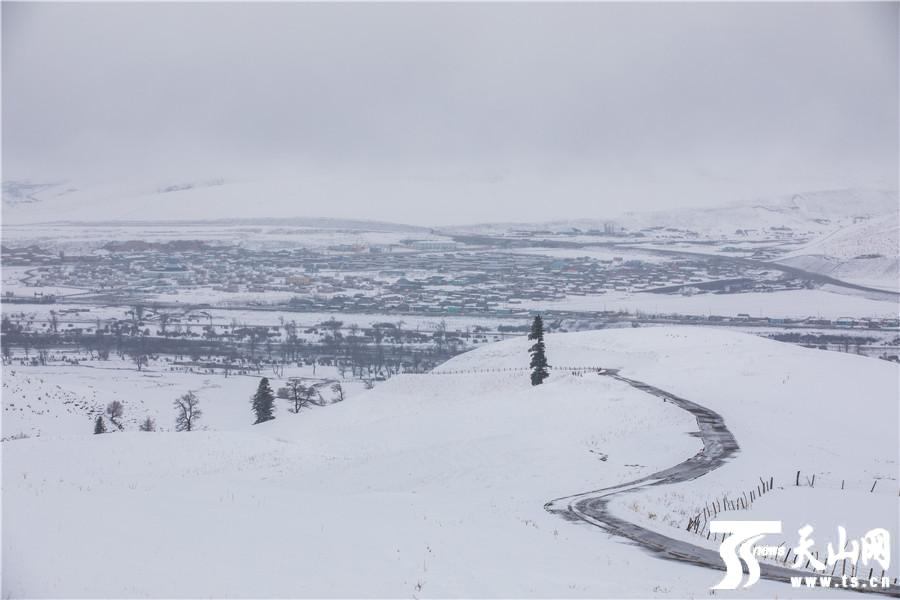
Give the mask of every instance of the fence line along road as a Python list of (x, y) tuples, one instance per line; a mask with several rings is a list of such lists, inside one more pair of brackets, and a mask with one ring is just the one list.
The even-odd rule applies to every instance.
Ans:
[[(740, 446), (719, 414), (701, 405), (640, 381), (623, 377), (614, 369), (603, 373), (646, 393), (656, 396), (691, 413), (696, 419), (703, 448), (695, 455), (671, 467), (632, 481), (609, 487), (554, 499), (545, 504), (545, 509), (574, 521), (583, 521), (608, 532), (630, 540), (661, 558), (724, 571), (725, 567), (718, 551), (669, 537), (663, 533), (646, 528), (613, 514), (609, 507), (610, 500), (617, 495), (632, 493), (646, 487), (679, 483), (695, 479), (718, 468), (737, 455)], [(772, 564), (760, 563), (761, 578), (790, 584), (792, 577), (809, 577), (811, 572)], [(882, 594), (900, 598), (900, 590), (894, 585), (886, 589), (870, 587), (864, 588), (837, 588), (842, 591)]]

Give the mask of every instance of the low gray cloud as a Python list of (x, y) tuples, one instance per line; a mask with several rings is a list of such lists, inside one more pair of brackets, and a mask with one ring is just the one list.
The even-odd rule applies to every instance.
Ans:
[(446, 221), (465, 213), (472, 220), (593, 216), (605, 210), (719, 203), (748, 197), (830, 187), (896, 187), (898, 154), (898, 3), (480, 4), (99, 3), (26, 4), (3, 2), (3, 178), (169, 181), (210, 178), (293, 178), (314, 182), (320, 198), (332, 198), (334, 213), (417, 221), (436, 215)]

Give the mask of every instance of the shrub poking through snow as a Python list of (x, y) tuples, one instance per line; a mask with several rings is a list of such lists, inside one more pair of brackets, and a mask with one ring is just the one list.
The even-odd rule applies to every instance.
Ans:
[(94, 434), (99, 434), (106, 433), (107, 431), (105, 424), (103, 420), (102, 416), (98, 415), (95, 422), (94, 430)]

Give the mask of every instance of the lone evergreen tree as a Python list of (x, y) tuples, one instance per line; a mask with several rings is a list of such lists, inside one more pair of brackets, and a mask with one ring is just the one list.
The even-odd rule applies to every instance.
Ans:
[(545, 347), (543, 335), (543, 322), (541, 316), (539, 315), (534, 319), (528, 339), (535, 342), (529, 349), (531, 356), (530, 366), (532, 370), (531, 375), (531, 381), (532, 385), (540, 385), (549, 375), (548, 369), (549, 367), (545, 354)]
[(264, 377), (260, 382), (257, 390), (252, 399), (252, 405), (256, 418), (255, 424), (261, 423), (269, 420), (274, 419), (274, 401), (275, 397), (269, 383), (268, 379)]
[(105, 424), (103, 420), (102, 416), (98, 415), (95, 422), (94, 430), (94, 434), (99, 434), (106, 433), (107, 431)]

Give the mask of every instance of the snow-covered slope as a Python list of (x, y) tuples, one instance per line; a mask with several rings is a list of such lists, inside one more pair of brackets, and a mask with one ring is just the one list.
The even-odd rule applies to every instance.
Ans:
[(124, 417), (120, 422), (126, 430), (136, 430), (139, 423), (147, 417), (154, 419), (161, 430), (173, 429), (172, 401), (188, 391), (195, 391), (203, 400), (204, 417), (201, 426), (216, 430), (228, 430), (246, 422), (247, 400), (255, 388), (255, 379), (240, 377), (230, 380), (220, 377), (151, 370), (137, 372), (129, 362), (112, 360), (107, 367), (87, 366), (3, 367), (3, 402), (2, 435), (5, 439), (16, 436), (44, 437), (91, 433), (96, 415), (104, 415), (107, 404), (115, 400), (124, 404)]
[[(230, 597), (598, 596), (606, 594), (647, 596), (652, 584), (608, 580), (608, 571), (648, 572), (657, 561), (634, 549), (622, 548), (591, 531), (572, 527), (543, 510), (543, 503), (559, 490), (621, 480), (665, 465), (672, 456), (696, 452), (689, 417), (605, 378), (590, 379), (561, 375), (540, 390), (531, 387), (525, 373), (462, 376), (412, 375), (394, 378), (370, 393), (340, 404), (295, 415), (280, 411), (275, 421), (251, 428), (247, 400), (240, 402), (249, 423), (231, 432), (136, 433), (33, 438), (4, 443), (3, 595), (8, 596), (107, 597)], [(667, 568), (666, 585), (688, 589), (688, 581), (676, 567)], [(201, 393), (206, 418), (217, 409), (208, 394)]]
[[(646, 382), (720, 413), (741, 448), (735, 459), (697, 480), (669, 486), (655, 486), (614, 500), (611, 505), (616, 514), (668, 535), (716, 550), (719, 544), (691, 534), (681, 535), (685, 523), (711, 501), (724, 496), (735, 498), (758, 486), (760, 477), (773, 478), (778, 489), (761, 506), (727, 515), (733, 519), (784, 520), (783, 535), (767, 542), (797, 544), (797, 529), (810, 522), (818, 528), (820, 544), (835, 538), (837, 525), (845, 526), (856, 537), (877, 526), (900, 533), (900, 514), (897, 495), (899, 444), (895, 428), (900, 418), (900, 371), (895, 365), (862, 357), (814, 350), (777, 343), (753, 336), (693, 328), (649, 328), (639, 329), (547, 335), (546, 343), (550, 364), (569, 364), (587, 356), (612, 368), (619, 368), (624, 376)], [(512, 368), (528, 345), (526, 340), (512, 340), (484, 347), (452, 359), (445, 368), (471, 368), (483, 363)], [(815, 492), (793, 488), (798, 470), (804, 483), (815, 476)], [(869, 492), (874, 481), (881, 497)], [(891, 577), (899, 575), (895, 563)]]
[(897, 234), (900, 229), (900, 206), (895, 206), (891, 213), (880, 217), (865, 220), (821, 237), (778, 261), (785, 264), (828, 275), (843, 280), (864, 285), (896, 291), (900, 288), (900, 241)]
[(769, 230), (786, 227), (798, 233), (822, 231), (834, 231), (851, 224), (857, 219), (890, 214), (896, 215), (898, 204), (898, 195), (896, 191), (865, 190), (834, 190), (798, 194), (782, 197), (709, 209), (677, 210), (652, 213), (633, 213), (625, 215), (622, 220), (624, 225), (631, 229), (652, 226), (660, 226), (691, 230), (702, 233), (732, 235), (738, 230)]
[(3, 439), (25, 436), (31, 436), (89, 431), (94, 418), (103, 412), (105, 405), (97, 399), (96, 390), (66, 382), (66, 387), (48, 380), (36, 374), (25, 371), (4, 368), (2, 386), (3, 398), (2, 435)]
[[(78, 186), (68, 183), (39, 184), (16, 182), (3, 182), (3, 222), (8, 225), (67, 222), (102, 223), (133, 222), (188, 222), (231, 221), (259, 223), (289, 223), (297, 226), (334, 229), (361, 229), (371, 231), (422, 232), (427, 229), (401, 224), (357, 219), (353, 211), (336, 212), (336, 205), (312, 183), (299, 180), (272, 180), (212, 181), (183, 181), (152, 184), (93, 184)], [(332, 218), (316, 218), (320, 214)]]
[[(203, 596), (263, 597), (436, 596), (523, 597), (594, 597), (705, 596), (719, 573), (658, 559), (590, 527), (571, 524), (542, 509), (550, 498), (627, 481), (674, 464), (699, 451), (695, 420), (684, 411), (607, 376), (554, 371), (544, 386), (532, 387), (522, 371), (399, 376), (343, 403), (294, 415), (280, 411), (273, 422), (219, 431), (74, 435), (10, 441), (3, 444), (3, 595), (72, 597)], [(552, 365), (605, 365), (720, 409), (743, 447), (729, 469), (755, 482), (761, 462), (774, 461), (773, 468), (829, 469), (896, 473), (897, 369), (886, 362), (806, 349), (741, 334), (698, 328), (652, 328), (548, 335), (548, 355)], [(440, 370), (521, 368), (527, 364), (527, 339), (513, 339), (454, 358)], [(749, 591), (751, 596), (789, 596), (790, 588), (761, 581)], [(210, 388), (204, 409), (216, 410), (213, 399), (230, 395)], [(247, 384), (247, 378), (229, 378), (220, 385)]]
[(713, 208), (679, 208), (659, 211), (629, 212), (619, 215), (612, 214), (599, 218), (588, 218), (537, 224), (485, 224), (455, 229), (486, 233), (498, 233), (513, 229), (544, 229), (554, 231), (567, 231), (573, 228), (603, 230), (607, 223), (630, 231), (637, 231), (647, 228), (670, 228), (682, 231), (690, 231), (704, 236), (733, 238), (738, 231), (750, 237), (770, 237), (777, 232), (784, 235), (789, 231), (797, 235), (823, 235), (853, 224), (858, 219), (898, 214), (898, 193), (894, 191), (868, 190), (832, 190), (805, 193), (759, 200), (754, 202), (738, 202)]
[[(836, 470), (841, 462), (848, 471), (859, 471), (867, 460), (873, 464), (886, 457), (888, 474), (896, 477), (898, 443), (895, 427), (900, 411), (897, 400), (900, 395), (897, 365), (867, 358), (809, 349), (776, 342), (751, 335), (715, 329), (687, 327), (649, 328), (595, 331), (547, 335), (546, 340), (550, 365), (597, 364), (621, 370), (622, 374), (658, 386), (720, 412), (744, 449), (758, 446), (774, 464), (778, 448), (777, 439), (790, 439), (800, 448), (794, 455), (794, 461), (815, 460), (815, 451), (807, 458), (801, 449), (807, 446), (824, 447), (834, 438), (867, 440), (864, 448), (850, 449), (828, 459)], [(461, 369), (489, 365), (502, 368), (520, 366), (529, 341), (518, 338), (482, 347), (449, 360), (441, 369)], [(878, 418), (871, 421), (864, 419), (848, 422), (844, 413), (850, 400), (857, 399), (864, 388), (865, 394), (854, 407)]]

